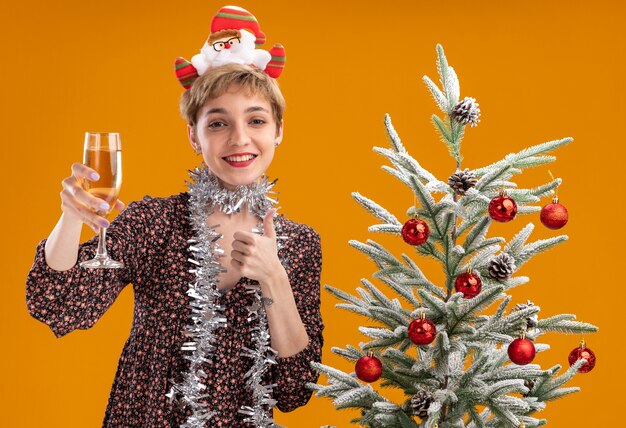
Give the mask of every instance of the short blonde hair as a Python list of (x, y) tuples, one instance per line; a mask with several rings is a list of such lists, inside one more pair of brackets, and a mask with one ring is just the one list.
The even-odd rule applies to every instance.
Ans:
[(197, 120), (197, 114), (204, 104), (210, 99), (216, 98), (224, 94), (233, 86), (239, 86), (250, 94), (257, 94), (263, 96), (270, 104), (277, 128), (277, 132), (282, 123), (285, 101), (276, 81), (263, 71), (247, 65), (230, 63), (207, 70), (202, 76), (198, 77), (189, 89), (182, 94), (180, 101), (180, 110), (181, 114), (188, 124), (195, 127)]

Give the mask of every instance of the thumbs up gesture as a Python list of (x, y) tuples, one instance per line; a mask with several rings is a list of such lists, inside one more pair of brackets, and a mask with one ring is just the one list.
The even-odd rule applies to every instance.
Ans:
[(276, 235), (273, 220), (273, 218), (276, 212), (276, 208), (271, 208), (266, 214), (263, 221), (264, 227), (264, 236), (273, 239), (276, 243)]
[(261, 282), (267, 281), (278, 273), (283, 267), (278, 257), (276, 235), (273, 220), (276, 209), (272, 208), (266, 214), (263, 220), (264, 230), (264, 235), (261, 236), (255, 233), (244, 231), (238, 231), (234, 233), (231, 256), (231, 265), (238, 271), (240, 275)]

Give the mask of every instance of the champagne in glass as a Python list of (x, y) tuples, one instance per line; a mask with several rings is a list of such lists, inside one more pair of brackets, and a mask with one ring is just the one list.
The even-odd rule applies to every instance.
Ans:
[[(106, 216), (112, 210), (118, 198), (122, 179), (121, 156), (121, 141), (118, 133), (97, 133), (87, 132), (85, 138), (83, 164), (97, 171), (100, 177), (97, 181), (83, 180), (83, 188), (95, 197), (105, 200), (111, 208), (107, 211), (95, 211), (99, 216)], [(103, 268), (122, 268), (124, 263), (109, 258), (106, 247), (106, 228), (100, 227), (98, 249), (94, 258), (80, 263), (80, 267)]]

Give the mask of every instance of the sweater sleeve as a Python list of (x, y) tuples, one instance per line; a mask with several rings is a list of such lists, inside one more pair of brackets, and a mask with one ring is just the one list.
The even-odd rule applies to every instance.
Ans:
[(284, 412), (289, 412), (307, 403), (313, 392), (305, 386), (309, 382), (315, 383), (320, 375), (310, 366), (310, 361), (320, 362), (323, 342), (322, 331), (324, 327), (321, 317), (320, 308), (320, 280), (322, 264), (320, 237), (313, 229), (307, 226), (300, 238), (298, 254), (293, 260), (299, 263), (293, 269), (290, 281), (298, 310), (309, 337), (309, 343), (303, 350), (296, 354), (285, 358), (277, 358), (277, 364), (272, 366), (273, 378), (276, 385), (273, 391), (273, 396), (276, 400), (278, 409)]
[(71, 268), (64, 271), (56, 271), (47, 265), (44, 248), (47, 239), (43, 239), (37, 246), (34, 261), (26, 279), (26, 303), (29, 313), (36, 319), (48, 325), (58, 339), (76, 329), (87, 329), (93, 326), (112, 304), (125, 286), (136, 279), (140, 273), (145, 260), (141, 260), (147, 237), (148, 196), (141, 201), (132, 202), (112, 221), (107, 231), (107, 250), (110, 257), (124, 263), (124, 267), (119, 269), (106, 269), (80, 268), (79, 263), (93, 257), (97, 251), (98, 235), (79, 245), (77, 263)]

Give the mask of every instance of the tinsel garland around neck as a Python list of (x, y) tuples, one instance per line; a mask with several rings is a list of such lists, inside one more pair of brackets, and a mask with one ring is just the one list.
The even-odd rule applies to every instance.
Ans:
[(247, 185), (239, 185), (233, 190), (225, 188), (217, 176), (210, 171), (206, 166), (189, 172), (194, 183), (188, 183), (191, 207), (203, 215), (212, 213), (216, 204), (222, 212), (229, 214), (241, 212), (242, 206), (246, 204), (249, 212), (262, 219), (266, 213), (278, 201), (269, 197), (267, 193), (276, 193), (271, 190), (277, 180), (269, 182), (267, 176), (260, 177), (257, 181)]
[[(228, 214), (239, 213), (244, 206), (260, 220), (255, 233), (263, 234), (263, 219), (266, 213), (277, 201), (268, 195), (277, 193), (271, 190), (277, 180), (270, 182), (265, 175), (254, 183), (238, 186), (233, 190), (225, 188), (216, 176), (205, 166), (189, 172), (193, 182), (187, 182), (189, 189), (189, 216), (195, 235), (189, 240), (191, 256), (188, 261), (194, 266), (189, 270), (196, 275), (194, 282), (190, 283), (187, 293), (190, 297), (191, 321), (184, 334), (188, 338), (181, 349), (192, 354), (184, 357), (190, 361), (189, 370), (183, 374), (183, 381), (177, 384), (172, 380), (173, 386), (166, 396), (172, 401), (176, 400), (179, 405), (191, 408), (192, 414), (180, 428), (203, 428), (210, 425), (210, 420), (215, 414), (205, 401), (208, 396), (205, 381), (208, 376), (203, 368), (211, 369), (213, 353), (218, 345), (215, 340), (217, 330), (226, 326), (227, 321), (219, 304), (220, 292), (218, 288), (218, 275), (226, 270), (218, 261), (224, 253), (216, 241), (223, 236), (215, 230), (218, 225), (207, 226), (207, 218), (217, 208)], [(270, 338), (266, 315), (261, 297), (260, 286), (246, 284), (247, 292), (253, 295), (252, 303), (248, 308), (248, 322), (259, 320), (252, 330), (251, 348), (242, 348), (242, 356), (252, 359), (252, 366), (246, 374), (246, 385), (251, 396), (251, 406), (243, 406), (238, 411), (246, 416), (244, 420), (256, 427), (278, 427), (268, 413), (276, 403), (272, 398), (272, 385), (262, 385), (262, 379), (271, 364), (276, 364), (276, 351), (270, 347)], [(278, 249), (282, 249), (282, 222), (275, 222)]]

